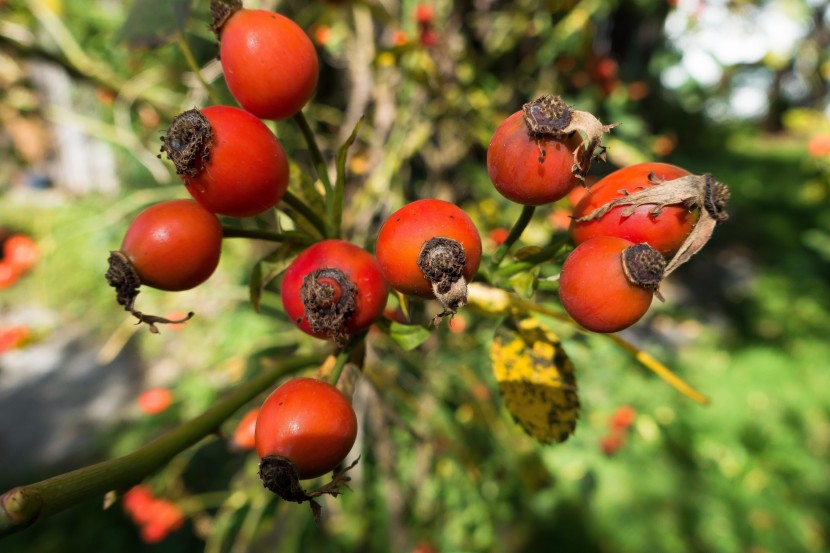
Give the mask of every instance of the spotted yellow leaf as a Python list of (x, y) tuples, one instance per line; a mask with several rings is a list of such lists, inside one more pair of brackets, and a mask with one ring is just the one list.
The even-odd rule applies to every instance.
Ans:
[(490, 350), (493, 371), (508, 410), (519, 425), (530, 435), (538, 441), (546, 444), (565, 441), (574, 433), (580, 406), (572, 363), (566, 354), (558, 337), (533, 317), (526, 317), (517, 321), (503, 325), (496, 334)]

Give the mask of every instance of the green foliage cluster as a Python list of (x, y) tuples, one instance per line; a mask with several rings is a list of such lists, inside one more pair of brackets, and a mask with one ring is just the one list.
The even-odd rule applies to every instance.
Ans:
[[(609, 163), (595, 165), (597, 175), (640, 160), (669, 161), (696, 173), (711, 172), (732, 188), (731, 217), (704, 251), (665, 285), (668, 299), (625, 336), (660, 359), (712, 399), (706, 408), (690, 402), (602, 337), (582, 335), (554, 320), (544, 320), (560, 336), (577, 370), (583, 408), (576, 435), (561, 446), (541, 446), (522, 433), (504, 409), (487, 356), (497, 323), (482, 314), (466, 312), (464, 333), (444, 326), (414, 351), (404, 352), (384, 335), (373, 334), (361, 389), (362, 455), (350, 493), (325, 502), (326, 522), (316, 529), (307, 510), (270, 497), (257, 480), (255, 455), (228, 451), (225, 441), (213, 437), (184, 453), (147, 483), (181, 505), (190, 519), (155, 551), (411, 551), (426, 543), (438, 551), (751, 551), (825, 551), (829, 545), (830, 394), (823, 384), (830, 354), (830, 217), (825, 207), (830, 189), (830, 156), (808, 154), (808, 142), (829, 132), (825, 96), (792, 100), (781, 87), (770, 91), (771, 109), (756, 119), (713, 118), (705, 107), (708, 98), (728, 99), (736, 74), (752, 69), (783, 78), (802, 70), (794, 56), (822, 46), (819, 33), (806, 34), (789, 58), (724, 68), (728, 77), (717, 85), (686, 84), (669, 90), (660, 79), (664, 70), (678, 64), (684, 52), (665, 38), (664, 23), (674, 3), (660, 0), (434, 1), (437, 46), (423, 46), (413, 15), (417, 2), (290, 2), (258, 2), (289, 15), (317, 38), (323, 63), (319, 90), (307, 113), (327, 154), (333, 154), (362, 114), (366, 116), (348, 162), (346, 227), (351, 240), (369, 245), (385, 215), (409, 200), (431, 196), (453, 199), (472, 212), (483, 234), (514, 221), (520, 209), (495, 195), (486, 174), (483, 153), (499, 121), (540, 93), (553, 93), (607, 121), (620, 121), (609, 142)], [(152, 336), (135, 333), (103, 281), (107, 251), (117, 247), (131, 215), (152, 202), (182, 195), (172, 176), (154, 172), (158, 138), (175, 112), (209, 100), (183, 59), (181, 44), (186, 43), (208, 79), (219, 85), (205, 2), (193, 3), (181, 28), (159, 25), (158, 17), (129, 19), (127, 2), (8, 1), (0, 3), (0, 80), (0, 120), (49, 125), (56, 112), (32, 102), (30, 82), (2, 67), (45, 58), (68, 68), (80, 98), (96, 92), (105, 99), (87, 113), (86, 130), (115, 144), (122, 189), (116, 198), (98, 194), (69, 198), (57, 191), (24, 191), (1, 184), (0, 223), (33, 233), (41, 248), (42, 262), (14, 290), (0, 291), (0, 310), (37, 303), (59, 312), (58, 325), (80, 325), (104, 344), (135, 344), (148, 364), (162, 360), (175, 368), (175, 378), (165, 381), (178, 399), (173, 409), (152, 419), (129, 407), (101, 433), (91, 461), (128, 452), (213, 404), (224, 391), (297, 343), (306, 351), (320, 346), (299, 336), (279, 312), (276, 288), (266, 289), (258, 315), (248, 304), (248, 272), (269, 248), (227, 239), (219, 271), (204, 288), (176, 295), (144, 290), (140, 298), (149, 313), (198, 308), (186, 331)], [(117, 506), (104, 511), (91, 502), (2, 541), (3, 551), (145, 550), (135, 529)], [(598, 447), (616, 407), (632, 405), (639, 413), (622, 450), (608, 457)], [(31, 162), (14, 141), (2, 140), (0, 174), (9, 183)], [(310, 175), (299, 132), (287, 122), (275, 126), (296, 165), (294, 175)], [(529, 246), (554, 239), (546, 207), (523, 237)], [(156, 29), (165, 45), (152, 50), (130, 50), (120, 41), (145, 36), (143, 24)], [(813, 2), (785, 2), (797, 15), (826, 9)], [(826, 92), (827, 52), (815, 58)], [(735, 1), (735, 14), (750, 17), (757, 7)], [(163, 3), (136, 1), (132, 12)], [(244, 409), (222, 427), (230, 434)], [(0, 473), (2, 488), (21, 483)], [(40, 339), (48, 340), (52, 327), (36, 329)]]

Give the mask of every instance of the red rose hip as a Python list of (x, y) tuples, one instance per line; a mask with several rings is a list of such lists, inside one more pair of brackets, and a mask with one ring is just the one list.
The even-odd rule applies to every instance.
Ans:
[(614, 200), (656, 185), (656, 180), (651, 180), (649, 175), (667, 181), (690, 175), (688, 171), (676, 166), (664, 163), (651, 162), (629, 166), (611, 173), (596, 183), (574, 208), (569, 231), (575, 243), (579, 244), (598, 236), (615, 236), (636, 243), (647, 243), (668, 258), (673, 256), (693, 229), (699, 217), (699, 210), (690, 210), (683, 204), (665, 206), (658, 214), (653, 213), (655, 204), (647, 204), (636, 207), (630, 215), (624, 216), (627, 206), (614, 207), (599, 218), (580, 221), (593, 211)]
[(289, 164), (281, 143), (261, 120), (244, 110), (230, 106), (210, 106), (201, 110), (191, 109), (174, 118), (163, 140), (162, 149), (175, 164), (177, 172), (191, 195), (211, 212), (234, 217), (255, 216), (275, 207), (282, 198), (288, 186)]
[(537, 206), (551, 203), (566, 196), (580, 181), (572, 172), (575, 152), (582, 140), (578, 133), (564, 137), (546, 136), (535, 136), (528, 131), (525, 123), (523, 111), (518, 111), (507, 118), (496, 130), (489, 145), (487, 155), (487, 167), (489, 176), (495, 188), (501, 195), (518, 204)]
[(376, 243), (376, 254), (383, 274), (392, 287), (405, 294), (425, 298), (437, 298), (445, 308), (445, 313), (454, 313), (456, 309), (466, 303), (466, 284), (472, 279), (480, 264), (482, 252), (481, 238), (472, 220), (462, 209), (451, 203), (442, 200), (424, 199), (407, 204), (391, 215), (383, 224)]
[(213, 27), (220, 39), (220, 59), (226, 82), (231, 93), (243, 108), (260, 118), (278, 120), (290, 117), (300, 111), (313, 95), (318, 79), (319, 62), (313, 43), (304, 31), (294, 21), (280, 14), (266, 10), (238, 9), (242, 3), (217, 13), (213, 10)]
[(281, 296), (284, 309), (287, 315), (301, 330), (315, 337), (343, 342), (350, 336), (367, 329), (382, 313), (388, 298), (388, 287), (375, 257), (365, 250), (343, 240), (330, 239), (319, 242), (301, 252), (286, 270), (281, 287)]
[(665, 267), (665, 260), (656, 250), (645, 244), (634, 244), (624, 239), (613, 237), (597, 237), (583, 243), (573, 250), (564, 262), (559, 281), (559, 295), (563, 307), (574, 320), (587, 329), (599, 333), (610, 333), (625, 329), (639, 320), (649, 308)]
[(256, 450), (265, 466), (269, 463), (268, 459), (274, 457), (286, 459), (294, 465), (300, 479), (315, 478), (333, 470), (341, 463), (353, 446), (357, 435), (357, 418), (348, 398), (334, 386), (323, 381), (310, 378), (295, 378), (278, 387), (264, 402), (257, 417), (255, 433)]
[(141, 284), (167, 291), (180, 291), (194, 288), (209, 278), (218, 266), (221, 252), (222, 228), (218, 218), (193, 200), (174, 200), (151, 205), (136, 217), (126, 232), (120, 251), (128, 260), (140, 279)]

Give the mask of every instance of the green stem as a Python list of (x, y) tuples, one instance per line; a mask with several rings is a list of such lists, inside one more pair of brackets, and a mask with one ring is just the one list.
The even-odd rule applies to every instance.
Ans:
[(294, 231), (289, 231), (281, 233), (258, 229), (247, 229), (222, 226), (223, 238), (246, 238), (277, 242), (294, 241), (306, 243), (311, 243), (310, 237), (305, 233)]
[(339, 380), (345, 366), (352, 356), (356, 348), (364, 341), (367, 332), (362, 332), (349, 340), (338, 353), (335, 362), (335, 364), (328, 378), (330, 384), (336, 385)]
[(524, 206), (518, 219), (514, 224), (505, 240), (494, 253), (490, 261), (490, 268), (491, 272), (496, 270), (512, 246), (519, 238), (531, 220), (536, 208), (535, 206)]
[(344, 348), (338, 355), (336, 359), (335, 364), (330, 375), (330, 382), (332, 385), (336, 385), (341, 375), (349, 356), (349, 352), (348, 348)]
[(551, 292), (555, 292), (559, 289), (558, 281), (542, 280), (538, 280), (536, 284), (536, 289), (539, 291)]
[(206, 91), (212, 102), (217, 105), (222, 103), (221, 100), (211, 85), (206, 81), (202, 75), (201, 70), (189, 45), (182, 32), (179, 30), (176, 34), (176, 40), (188, 66), (195, 75)]
[(102, 496), (112, 490), (123, 491), (134, 485), (169, 462), (175, 456), (217, 430), (221, 424), (240, 408), (273, 385), (280, 377), (321, 362), (323, 357), (316, 355), (292, 357), (261, 373), (238, 388), (200, 416), (163, 435), (130, 454), (53, 477), (37, 483), (11, 489), (0, 497), (0, 537), (29, 526), (38, 520), (50, 516), (89, 499)]
[(533, 254), (529, 255), (521, 260), (499, 268), (495, 273), (501, 277), (509, 277), (532, 268), (548, 261), (555, 257), (562, 249), (565, 244), (569, 241), (569, 237), (565, 234), (557, 237), (548, 245)]
[[(328, 172), (327, 164), (317, 143), (316, 137), (302, 111), (292, 117), (300, 129), (308, 146), (314, 167), (318, 177), (322, 183), (325, 191), (327, 220), (330, 224), (334, 221), (335, 201), (332, 184)], [(331, 237), (331, 233), (327, 232), (326, 235)]]
[(323, 238), (328, 236), (326, 224), (302, 199), (294, 194), (287, 190), (281, 201), (294, 210), (311, 223), (318, 232), (319, 237)]

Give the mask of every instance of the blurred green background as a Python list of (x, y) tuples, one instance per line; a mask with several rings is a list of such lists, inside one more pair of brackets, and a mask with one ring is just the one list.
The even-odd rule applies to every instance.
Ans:
[[(345, 221), (348, 239), (368, 246), (385, 216), (413, 198), (441, 197), (466, 207), (478, 223), (488, 253), (495, 248), (490, 231), (510, 226), (521, 210), (493, 191), (484, 168), (487, 144), (499, 121), (541, 93), (561, 94), (574, 107), (622, 124), (608, 137), (608, 161), (593, 166), (596, 177), (632, 163), (655, 160), (677, 164), (695, 173), (710, 172), (732, 189), (730, 216), (705, 249), (664, 284), (666, 300), (622, 336), (667, 364), (712, 400), (705, 408), (678, 394), (603, 336), (586, 336), (555, 320), (545, 321), (561, 338), (575, 365), (583, 408), (575, 436), (563, 444), (542, 447), (524, 434), (503, 407), (487, 353), (499, 321), (468, 310), (413, 352), (404, 352), (381, 333), (373, 333), (355, 400), (362, 426), (352, 492), (324, 502), (324, 524), (316, 529), (307, 508), (274, 500), (258, 484), (255, 454), (233, 450), (221, 436), (205, 440), (145, 482), (159, 495), (180, 505), (188, 522), (159, 544), (146, 544), (118, 504), (102, 512), (101, 501), (88, 502), (1, 541), (3, 552), (134, 551), (417, 551), (742, 552), (827, 551), (830, 522), (830, 392), (825, 373), (830, 367), (830, 88), (830, 6), (820, 0), (550, 0), (247, 2), (245, 6), (274, 9), (294, 19), (314, 37), (322, 64), (317, 94), (305, 111), (329, 160), (362, 114), (366, 118), (350, 157)], [(185, 60), (181, 43), (187, 43), (207, 79), (229, 103), (208, 22), (208, 2), (0, 0), (0, 225), (8, 232), (25, 232), (36, 239), (41, 256), (33, 270), (0, 293), (0, 328), (27, 327), (28, 339), (0, 354), (0, 485), (4, 489), (128, 452), (200, 412), (277, 351), (321, 349), (321, 345), (297, 333), (280, 312), (277, 288), (267, 289), (260, 315), (248, 303), (248, 273), (274, 246), (227, 239), (219, 271), (201, 288), (172, 295), (145, 289), (137, 302), (148, 313), (198, 312), (183, 331), (164, 329), (159, 337), (134, 327), (103, 280), (108, 252), (117, 248), (132, 216), (149, 203), (186, 195), (166, 160), (157, 159), (159, 139), (174, 114), (209, 101)], [(310, 174), (307, 151), (296, 127), (290, 120), (273, 126), (292, 158), (296, 187)], [(555, 215), (567, 206), (540, 207), (521, 245), (543, 245), (562, 232)], [(607, 454), (600, 446), (615, 410), (630, 405), (638, 413), (619, 450)], [(139, 392), (156, 385), (173, 391), (173, 406), (158, 416), (145, 415), (135, 404)], [(534, 300), (556, 306), (556, 295), (538, 293)], [(231, 435), (244, 409), (222, 429)], [(266, 217), (242, 225), (274, 224)]]

